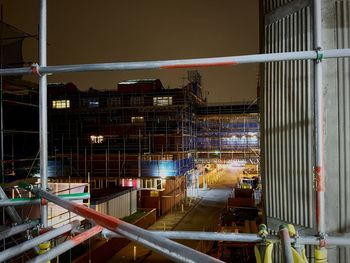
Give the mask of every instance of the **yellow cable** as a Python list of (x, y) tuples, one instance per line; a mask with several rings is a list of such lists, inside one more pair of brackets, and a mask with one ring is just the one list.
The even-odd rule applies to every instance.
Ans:
[(308, 263), (308, 261), (305, 254), (305, 249), (302, 250), (302, 255), (300, 255), (292, 246), (292, 254), (294, 263)]
[(259, 250), (259, 246), (257, 245), (254, 246), (254, 252), (256, 260), (256, 263), (272, 263), (272, 259), (273, 243), (269, 243), (266, 245), (265, 252), (264, 261), (262, 261), (261, 255)]

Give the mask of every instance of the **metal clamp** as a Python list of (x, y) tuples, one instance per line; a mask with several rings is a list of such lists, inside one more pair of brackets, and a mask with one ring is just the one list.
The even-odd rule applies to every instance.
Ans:
[(32, 64), (31, 65), (31, 71), (33, 75), (41, 76), (39, 71), (40, 67), (38, 64), (39, 63), (34, 63)]
[(315, 50), (316, 54), (316, 63), (318, 63), (322, 62), (324, 55), (322, 51), (321, 52), (321, 47), (319, 47)]
[(326, 234), (324, 233), (319, 233), (318, 235), (319, 243), (319, 247), (324, 248), (326, 245)]

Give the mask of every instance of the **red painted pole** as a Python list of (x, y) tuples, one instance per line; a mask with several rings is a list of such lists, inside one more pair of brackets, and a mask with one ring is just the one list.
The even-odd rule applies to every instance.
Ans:
[(62, 254), (92, 237), (100, 233), (103, 229), (103, 227), (99, 226), (95, 226), (75, 236), (69, 240), (59, 245), (45, 253), (27, 262), (28, 263), (32, 263), (47, 262), (52, 259)]
[(39, 188), (34, 188), (27, 185), (25, 188), (32, 191), (35, 195), (48, 200), (68, 210), (94, 222), (98, 225), (102, 226), (116, 233), (121, 235), (130, 240), (140, 244), (149, 249), (159, 253), (168, 258), (176, 262), (199, 262), (203, 263), (210, 262), (223, 262), (219, 260), (197, 251), (193, 249), (160, 236), (133, 225), (132, 225), (112, 216), (106, 215), (81, 205), (58, 197)]

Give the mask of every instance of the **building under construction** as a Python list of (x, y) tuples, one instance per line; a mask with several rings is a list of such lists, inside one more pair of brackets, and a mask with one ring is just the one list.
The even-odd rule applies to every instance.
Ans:
[[(73, 83), (49, 85), (48, 93), (49, 115), (49, 156), (49, 176), (56, 182), (77, 181), (86, 181), (89, 175), (91, 188), (103, 188), (112, 185), (131, 186), (140, 190), (140, 206), (144, 208), (157, 208), (160, 216), (184, 201), (186, 189), (186, 176), (192, 177), (196, 163), (205, 150), (209, 154), (204, 156), (208, 164), (224, 156), (226, 160), (253, 158), (257, 159), (259, 155), (258, 139), (259, 131), (259, 120), (257, 112), (256, 105), (242, 105), (208, 106), (202, 95), (199, 72), (191, 71), (188, 78), (189, 82), (185, 87), (174, 89), (165, 89), (159, 79), (130, 80), (119, 83), (117, 89), (102, 91), (91, 89), (81, 92)], [(249, 110), (243, 115), (245, 106)], [(210, 137), (216, 141), (208, 141)]]
[[(238, 243), (255, 243), (254, 251), (262, 263), (261, 255), (269, 261), (282, 262), (348, 262), (350, 241), (348, 234), (350, 222), (349, 207), (349, 134), (349, 43), (350, 27), (349, 23), (350, 1), (294, 0), (289, 1), (271, 0), (260, 1), (261, 54), (194, 59), (103, 63), (47, 66), (47, 0), (40, 0), (39, 63), (26, 67), (4, 68), (0, 70), (0, 76), (35, 75), (39, 81), (40, 184), (16, 184), (8, 185), (10, 192), (5, 192), (0, 188), (1, 205), (4, 209), (1, 236), (3, 249), (0, 253), (0, 261), (7, 261), (22, 255), (22, 261), (35, 262), (46, 262), (53, 259), (103, 231), (117, 238), (124, 237), (177, 262), (223, 262), (218, 259), (169, 239), (207, 240)], [(61, 195), (59, 187), (53, 192), (48, 179), (49, 164), (61, 167), (60, 175), (68, 174), (68, 184), (74, 183), (69, 179), (75, 174), (88, 181), (93, 177), (101, 178), (102, 185), (108, 185), (109, 172), (134, 183), (128, 172), (135, 171), (135, 185), (143, 186), (144, 175), (152, 176), (152, 167), (156, 167), (155, 174), (162, 178), (161, 162), (171, 161), (170, 171), (184, 171), (193, 163), (183, 160), (223, 157), (235, 154), (253, 156), (257, 153), (254, 126), (251, 134), (234, 136), (219, 133), (226, 130), (224, 122), (230, 123), (224, 116), (206, 117), (209, 125), (201, 124), (202, 131), (189, 129), (198, 125), (195, 108), (205, 106), (205, 101), (191, 84), (180, 90), (162, 89), (159, 81), (151, 80), (152, 91), (158, 95), (151, 98), (134, 90), (141, 82), (137, 81), (121, 83), (116, 93), (130, 90), (135, 100), (121, 94), (115, 96), (122, 98), (107, 102), (110, 94), (93, 90), (81, 93), (72, 85), (61, 86), (67, 93), (47, 102), (47, 75), (52, 74), (115, 70), (170, 69), (218, 66), (238, 66), (246, 63), (263, 63), (261, 67), (260, 107), (261, 111), (261, 166), (264, 195), (264, 221), (268, 226), (261, 225), (258, 234), (232, 233), (222, 233), (203, 231), (170, 231), (152, 232), (90, 208), (89, 203), (83, 204), (70, 201), (89, 199), (81, 193)], [(73, 222), (64, 222), (62, 226), (49, 228), (50, 203), (78, 216)], [(111, 103), (112, 109), (128, 119), (117, 120), (119, 133), (130, 136), (122, 139), (112, 133), (115, 127), (107, 122), (111, 120), (102, 104)], [(29, 221), (13, 207), (36, 205), (40, 222), (33, 220)], [(61, 119), (51, 135), (47, 117), (47, 110), (52, 116), (57, 113)], [(229, 143), (247, 146), (236, 152), (225, 149)], [(77, 124), (90, 115), (90, 119), (84, 124), (88, 132), (84, 137), (85, 130)], [(187, 100), (191, 107), (175, 107), (178, 95), (180, 104)], [(171, 117), (167, 116), (161, 111), (147, 111), (155, 107), (171, 112)], [(8, 199), (9, 193), (21, 195), (23, 199)], [(70, 101), (67, 89), (79, 97)], [(124, 192), (131, 201), (135, 200), (135, 193)], [(120, 103), (125, 103), (127, 114), (121, 113)], [(158, 185), (157, 181), (148, 195), (152, 197)], [(149, 123), (146, 117), (153, 115), (157, 122)], [(98, 114), (98, 118), (91, 119), (91, 108)], [(241, 131), (242, 125), (229, 124)], [(205, 147), (204, 141), (209, 141), (213, 147)], [(59, 123), (66, 123), (69, 128), (59, 127)], [(107, 208), (112, 201), (116, 196), (111, 195)], [(200, 152), (196, 152), (197, 142), (201, 148)], [(69, 239), (65, 240), (64, 233), (69, 233)], [(136, 108), (132, 103), (145, 106)], [(112, 139), (117, 147), (112, 149)], [(2, 152), (2, 168), (5, 162)], [(130, 144), (130, 150), (126, 144), (126, 139)], [(83, 111), (73, 111), (79, 107)], [(106, 125), (96, 125), (97, 121)], [(80, 182), (79, 188), (86, 186)], [(182, 176), (175, 174), (175, 179)]]

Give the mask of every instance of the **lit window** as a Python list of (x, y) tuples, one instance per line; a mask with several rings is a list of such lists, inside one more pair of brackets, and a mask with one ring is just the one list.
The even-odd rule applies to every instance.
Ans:
[(52, 103), (52, 108), (55, 109), (61, 109), (70, 108), (70, 100), (53, 100)]
[(165, 106), (172, 105), (173, 103), (172, 97), (154, 97), (153, 100), (153, 105), (156, 106)]
[(89, 102), (88, 107), (91, 108), (98, 108), (99, 106), (99, 101), (96, 99), (90, 99)]
[(140, 116), (135, 116), (137, 117), (131, 117), (131, 122), (134, 123), (143, 123), (144, 121), (144, 117)]
[(90, 138), (91, 139), (91, 143), (95, 143), (99, 144), (103, 142), (104, 138), (102, 135), (97, 135), (99, 136), (93, 135), (91, 135)]

